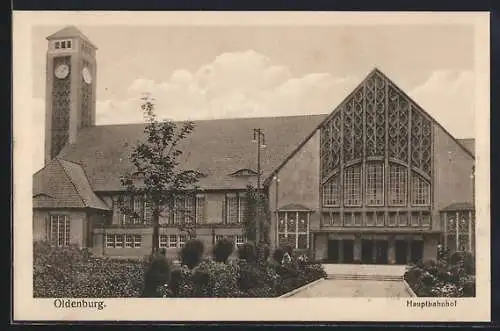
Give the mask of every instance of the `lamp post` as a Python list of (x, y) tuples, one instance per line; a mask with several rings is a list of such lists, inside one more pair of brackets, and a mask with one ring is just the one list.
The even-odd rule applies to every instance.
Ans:
[(260, 220), (261, 198), (261, 191), (260, 193), (261, 185), (261, 149), (266, 148), (265, 140), (265, 136), (261, 128), (253, 128), (253, 142), (257, 144), (257, 198), (258, 196), (257, 203), (257, 208), (255, 225), (256, 227), (256, 243), (259, 244), (260, 242)]

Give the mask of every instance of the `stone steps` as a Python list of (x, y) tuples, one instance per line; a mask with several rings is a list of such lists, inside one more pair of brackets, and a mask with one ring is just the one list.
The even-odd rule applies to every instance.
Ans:
[(365, 280), (386, 281), (399, 281), (403, 280), (403, 276), (387, 275), (376, 275), (356, 274), (329, 274), (326, 279), (339, 280)]

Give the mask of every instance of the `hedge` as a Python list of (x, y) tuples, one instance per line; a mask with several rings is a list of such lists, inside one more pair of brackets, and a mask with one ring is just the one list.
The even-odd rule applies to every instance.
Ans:
[[(301, 256), (287, 263), (280, 262), (273, 259), (262, 261), (240, 259), (218, 262), (211, 260), (203, 260), (195, 266), (179, 266), (172, 269), (169, 283), (159, 288), (156, 296), (169, 297), (276, 297), (327, 275), (320, 264), (309, 261), (306, 256)], [(140, 297), (143, 291), (145, 274), (152, 259), (116, 259), (94, 256), (88, 251), (74, 246), (58, 248), (42, 242), (35, 242), (34, 247), (33, 289), (35, 298), (73, 297), (86, 298), (93, 297), (108, 298), (131, 297)], [(194, 242), (193, 249), (200, 249)], [(261, 249), (265, 252), (266, 248), (257, 247)], [(267, 257), (267, 253), (261, 255)]]
[(411, 266), (404, 276), (406, 281), (418, 297), (475, 297), (476, 286), (475, 277), (475, 263), (474, 256), (469, 253), (457, 252), (449, 257), (445, 256), (439, 258), (438, 261), (431, 260), (417, 263)]
[(83, 298), (94, 297), (101, 298), (124, 297), (139, 297), (142, 290), (144, 279), (145, 261), (130, 259), (114, 259), (93, 257), (88, 251), (80, 249), (74, 246), (59, 248), (52, 247), (47, 243), (37, 241), (34, 245), (33, 294), (35, 298), (56, 297), (78, 297)]

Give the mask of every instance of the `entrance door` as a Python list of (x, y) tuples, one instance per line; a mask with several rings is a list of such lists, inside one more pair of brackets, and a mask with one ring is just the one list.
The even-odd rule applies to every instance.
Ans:
[(362, 255), (361, 259), (363, 264), (372, 264), (373, 262), (373, 250), (374, 248), (373, 241), (369, 240), (362, 240)]
[(384, 240), (378, 240), (376, 241), (375, 242), (375, 247), (376, 251), (375, 260), (376, 264), (388, 264), (388, 241)]
[(328, 240), (328, 247), (327, 254), (327, 258), (330, 263), (338, 263), (340, 259), (339, 250), (339, 240)]
[(396, 264), (403, 265), (407, 264), (407, 253), (408, 249), (407, 242), (404, 240), (396, 240), (395, 243), (395, 250)]
[(354, 258), (354, 240), (344, 240), (342, 241), (343, 249), (343, 263), (352, 263)]
[(411, 261), (413, 262), (417, 262), (422, 260), (423, 258), (423, 247), (424, 249), (423, 241), (419, 240), (416, 240), (411, 242), (411, 247), (410, 251)]

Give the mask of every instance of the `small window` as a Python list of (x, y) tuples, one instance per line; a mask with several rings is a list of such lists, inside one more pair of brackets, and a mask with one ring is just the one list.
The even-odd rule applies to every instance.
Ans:
[(140, 248), (142, 245), (142, 236), (140, 235), (135, 235), (133, 236), (134, 238), (134, 248)]
[(235, 243), (236, 247), (238, 247), (244, 244), (245, 240), (244, 241), (244, 236), (242, 235), (236, 235)]
[(71, 40), (68, 40), (67, 43), (67, 48), (71, 48), (72, 47), (72, 43)]
[(169, 238), (168, 247), (171, 248), (177, 248), (177, 235), (170, 235)]
[(160, 235), (159, 238), (159, 247), (162, 248), (167, 248), (168, 246), (168, 236), (166, 235)]
[(60, 42), (58, 41), (56, 42), (55, 43), (55, 49), (60, 49)]
[(179, 248), (185, 247), (184, 246), (186, 242), (187, 238), (187, 236), (185, 235), (179, 235)]
[(64, 49), (66, 48), (66, 43), (67, 42), (63, 41), (61, 43), (61, 48)]

